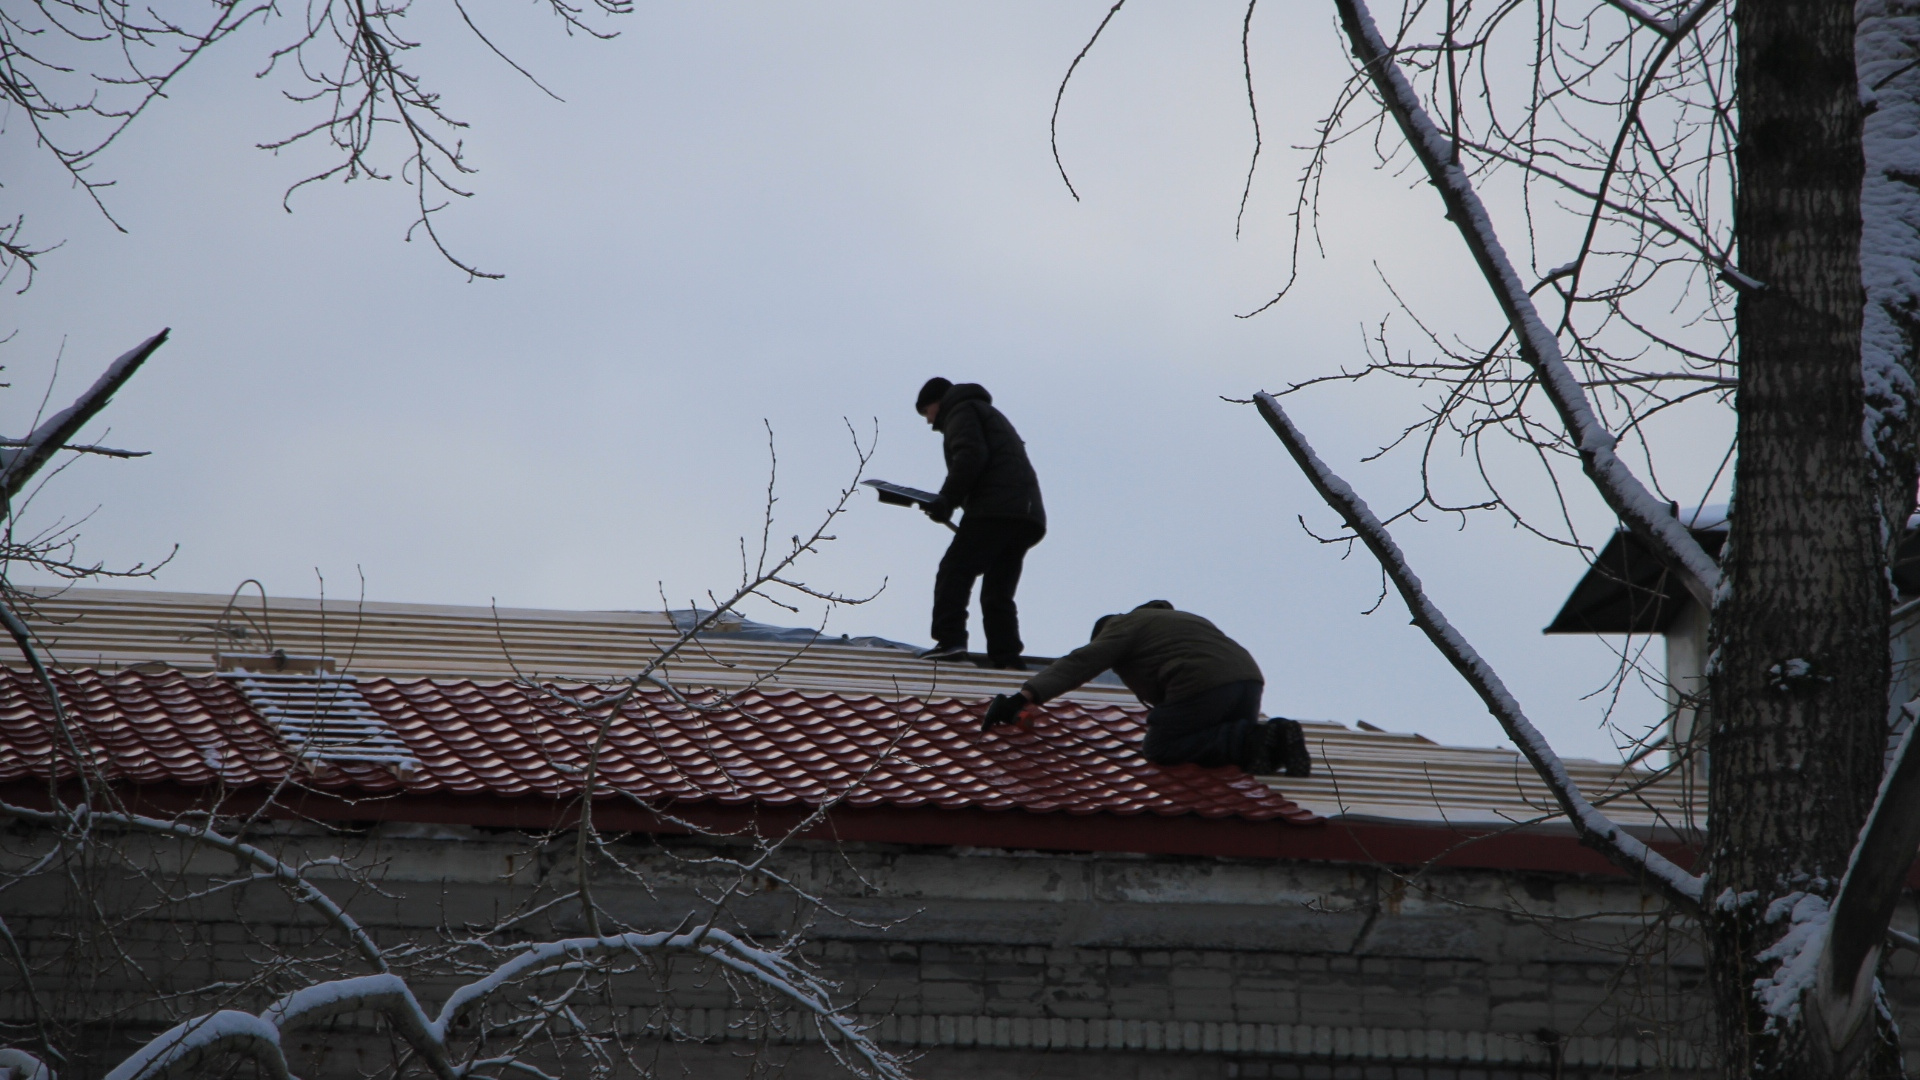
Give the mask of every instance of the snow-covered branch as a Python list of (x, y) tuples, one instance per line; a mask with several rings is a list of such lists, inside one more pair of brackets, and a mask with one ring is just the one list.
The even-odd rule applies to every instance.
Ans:
[(0, 1069), (11, 1069), (11, 1080), (55, 1080), (53, 1071), (33, 1054), (14, 1048), (0, 1048)]
[(1374, 556), (1407, 605), (1414, 622), (1468, 682), (1545, 783), (1581, 839), (1627, 871), (1645, 876), (1671, 899), (1688, 908), (1698, 909), (1704, 884), (1616, 824), (1585, 797), (1545, 738), (1533, 725), (1494, 670), (1452, 625), (1427, 595), (1396, 542), (1360, 496), (1316, 455), (1274, 396), (1263, 392), (1253, 397), (1258, 409), (1317, 491)]
[(1863, 119), (1862, 142), (1865, 165), (1861, 196), (1861, 269), (1866, 301), (1862, 322), (1862, 365), (1866, 410), (1863, 436), (1872, 460), (1883, 475), (1882, 497), (1897, 502), (1882, 509), (1890, 529), (1899, 530), (1911, 508), (1914, 461), (1913, 442), (1917, 408), (1914, 366), (1916, 335), (1920, 333), (1920, 139), (1920, 70), (1913, 62), (1913, 42), (1920, 37), (1920, 7), (1911, 0), (1862, 0), (1856, 6), (1855, 55), (1862, 100), (1870, 105)]
[(43, 421), (14, 448), (0, 448), (0, 506), (7, 506), (33, 476), (89, 421), (110, 402), (114, 393), (128, 380), (147, 358), (167, 340), (169, 330), (164, 329), (114, 360), (92, 386), (71, 405)]
[(1609, 6), (1620, 10), (1642, 26), (1662, 32), (1666, 30), (1666, 22), (1629, 0), (1606, 0)]
[[(856, 1071), (879, 1080), (908, 1080), (903, 1062), (879, 1046), (867, 1032), (833, 1006), (827, 986), (783, 956), (710, 925), (690, 930), (563, 939), (530, 945), (480, 979), (454, 990), (436, 1016), (430, 1017), (403, 978), (390, 973), (319, 983), (285, 996), (257, 1015), (229, 1009), (190, 1019), (156, 1037), (108, 1074), (107, 1080), (155, 1080), (183, 1074), (224, 1053), (246, 1055), (274, 1080), (290, 1080), (280, 1038), (287, 1032), (360, 1011), (379, 1012), (441, 1080), (461, 1080), (479, 1063), (457, 1061), (449, 1038), (461, 1020), (519, 982), (578, 969), (587, 962), (653, 953), (693, 953), (755, 981), (814, 1016), (824, 1035), (845, 1045), (831, 1047), (844, 1063), (848, 1050), (865, 1063)], [(507, 1067), (512, 1059), (494, 1057), (485, 1062), (489, 1067)]]
[(389, 967), (381, 950), (357, 920), (329, 896), (308, 881), (300, 871), (258, 847), (217, 832), (208, 824), (204, 825), (119, 812), (98, 812), (85, 805), (53, 811), (44, 811), (0, 802), (0, 817), (11, 817), (53, 827), (68, 827), (83, 830), (102, 825), (190, 841), (195, 844), (228, 853), (288, 889), (296, 901), (314, 910), (349, 940), (354, 948), (376, 971), (385, 972)]
[(1647, 541), (1676, 570), (1691, 593), (1709, 607), (1720, 581), (1719, 568), (1659, 498), (1654, 496), (1615, 452), (1618, 440), (1598, 419), (1581, 384), (1566, 362), (1557, 337), (1546, 324), (1500, 242), (1488, 214), (1462, 165), (1455, 159), (1452, 140), (1439, 131), (1395, 60), (1362, 0), (1334, 0), (1354, 54), (1436, 188), (1512, 328), (1524, 362), (1532, 368), (1600, 494), (1627, 527)]
[[(1885, 774), (1877, 798), (1864, 824), (1826, 922), (1825, 931), (1811, 946), (1820, 950), (1808, 999), (1816, 1031), (1823, 1027), (1833, 1048), (1846, 1047), (1861, 1023), (1872, 1015), (1879, 959), (1890, 922), (1920, 842), (1920, 750), (1915, 750), (1914, 726), (1909, 726)], [(1911, 720), (1920, 702), (1904, 706)]]
[[(151, 455), (152, 451), (133, 451), (90, 444), (67, 443), (63, 448), (72, 452), (119, 458), (137, 458)], [(25, 447), (31, 444), (29, 439), (0, 438), (0, 447)]]
[(272, 1080), (292, 1080), (280, 1041), (281, 1031), (269, 1021), (239, 1010), (224, 1010), (188, 1020), (162, 1033), (107, 1074), (106, 1080), (167, 1080), (172, 1077), (214, 1072), (213, 1066), (229, 1055), (245, 1056), (256, 1063), (260, 1073)]

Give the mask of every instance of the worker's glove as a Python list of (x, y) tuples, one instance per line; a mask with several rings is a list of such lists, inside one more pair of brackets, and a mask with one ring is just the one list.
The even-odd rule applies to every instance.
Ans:
[(1026, 703), (1025, 699), (1018, 695), (995, 695), (987, 710), (981, 726), (982, 733), (991, 732), (996, 726), (1020, 724), (1022, 708)]
[(949, 523), (954, 507), (952, 502), (944, 496), (940, 496), (923, 506), (925, 512), (933, 521), (944, 524)]

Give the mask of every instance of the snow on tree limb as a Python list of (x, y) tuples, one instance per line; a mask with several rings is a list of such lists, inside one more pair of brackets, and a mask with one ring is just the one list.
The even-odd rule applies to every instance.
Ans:
[[(1874, 804), (1862, 826), (1845, 875), (1834, 898), (1824, 932), (1812, 946), (1820, 950), (1808, 1004), (1835, 1048), (1847, 1045), (1856, 1030), (1872, 1013), (1878, 963), (1889, 923), (1920, 842), (1920, 751), (1915, 751), (1914, 725), (1908, 727), (1885, 774)], [(1905, 706), (1910, 718), (1920, 702)]]
[(810, 1012), (822, 1028), (845, 1040), (867, 1063), (874, 1076), (905, 1080), (904, 1065), (877, 1045), (867, 1033), (832, 1005), (826, 985), (786, 958), (717, 927), (705, 926), (690, 930), (647, 934), (631, 933), (594, 938), (576, 938), (533, 945), (483, 979), (461, 988), (450, 995), (432, 1029), (442, 1039), (460, 1017), (514, 980), (593, 957), (646, 952), (695, 952), (737, 973), (756, 980)]
[[(109, 1073), (107, 1080), (154, 1080), (182, 1074), (224, 1053), (250, 1056), (268, 1076), (283, 1080), (290, 1076), (280, 1043), (284, 1033), (355, 1012), (379, 1011), (441, 1080), (457, 1080), (470, 1074), (474, 1063), (457, 1063), (448, 1041), (460, 1019), (518, 981), (573, 969), (587, 960), (650, 953), (679, 952), (698, 954), (757, 982), (811, 1013), (825, 1032), (837, 1036), (866, 1062), (864, 1072), (881, 1080), (908, 1080), (904, 1065), (831, 1004), (825, 985), (784, 957), (718, 928), (705, 926), (689, 930), (565, 939), (528, 945), (484, 977), (453, 991), (436, 1018), (430, 1018), (405, 981), (392, 972), (339, 980), (304, 987), (280, 999), (258, 1015), (226, 1010), (188, 1020), (155, 1038)], [(513, 1066), (512, 1059), (490, 1059), (493, 1067)]]
[(1608, 5), (1626, 14), (1634, 21), (1663, 35), (1671, 35), (1673, 28), (1670, 20), (1660, 18), (1630, 0), (1604, 0)]
[(14, 1048), (0, 1047), (0, 1069), (8, 1069), (12, 1071), (12, 1080), (55, 1080), (55, 1073), (34, 1054)]
[[(454, 1062), (447, 1040), (461, 1018), (516, 981), (571, 969), (590, 959), (665, 952), (694, 953), (758, 983), (812, 1015), (836, 1058), (879, 1080), (907, 1080), (904, 1065), (833, 1004), (829, 987), (784, 956), (717, 927), (566, 939), (525, 946), (486, 976), (452, 992), (437, 1017), (429, 1017), (404, 980), (390, 970), (384, 953), (354, 918), (292, 866), (257, 847), (194, 824), (116, 812), (97, 812), (83, 806), (47, 812), (0, 802), (0, 814), (51, 826), (108, 826), (172, 837), (229, 853), (288, 888), (296, 901), (312, 908), (343, 934), (378, 973), (316, 984), (286, 995), (257, 1016), (229, 1009), (188, 1020), (157, 1037), (111, 1072), (107, 1080), (152, 1080), (190, 1073), (221, 1054), (239, 1054), (253, 1059), (265, 1075), (286, 1080), (290, 1075), (279, 1040), (280, 1033), (358, 1011), (379, 1011), (441, 1080), (458, 1080), (470, 1070)], [(848, 1051), (860, 1057), (862, 1065), (847, 1058)]]
[(1395, 60), (1362, 0), (1334, 0), (1354, 54), (1437, 190), (1514, 332), (1523, 359), (1532, 368), (1579, 453), (1584, 469), (1608, 504), (1630, 530), (1648, 542), (1678, 573), (1691, 594), (1709, 608), (1721, 578), (1718, 566), (1662, 502), (1645, 487), (1615, 452), (1618, 439), (1600, 423), (1579, 381), (1565, 361), (1556, 335), (1547, 327), (1499, 241), (1491, 221), (1463, 167), (1453, 160), (1452, 142), (1438, 130)]
[(1603, 0), (1611, 7), (1622, 12), (1644, 27), (1670, 39), (1682, 35), (1690, 24), (1696, 21), (1702, 13), (1721, 0), (1697, 0), (1694, 8), (1672, 18), (1661, 18), (1631, 0)]
[(241, 1054), (253, 1060), (264, 1075), (275, 1080), (291, 1080), (280, 1041), (280, 1029), (259, 1017), (239, 1010), (224, 1010), (182, 1022), (153, 1039), (106, 1075), (105, 1080), (161, 1080), (208, 1070), (201, 1067), (228, 1054)]
[(25, 485), (87, 422), (110, 402), (113, 395), (134, 373), (147, 358), (167, 340), (169, 330), (163, 330), (115, 359), (90, 388), (69, 407), (42, 421), (16, 448), (0, 449), (0, 506), (8, 505)]
[(1319, 494), (1373, 554), (1405, 602), (1414, 621), (1471, 686), (1548, 787), (1582, 841), (1625, 870), (1650, 878), (1666, 896), (1687, 908), (1699, 908), (1704, 883), (1627, 832), (1586, 799), (1542, 734), (1535, 728), (1497, 674), (1450, 623), (1431, 600), (1392, 537), (1362, 498), (1321, 460), (1272, 395), (1264, 392), (1254, 395), (1255, 404)]
[(54, 827), (68, 826), (85, 829), (99, 824), (181, 839), (230, 854), (290, 889), (296, 901), (313, 909), (350, 940), (355, 950), (379, 973), (389, 969), (381, 950), (357, 920), (298, 871), (261, 848), (218, 833), (212, 827), (121, 812), (100, 812), (83, 805), (51, 812), (0, 802), (0, 817), (12, 817)]
[[(1862, 323), (1862, 366), (1866, 403), (1863, 439), (1877, 468), (1911, 468), (1916, 387), (1913, 368), (1916, 339), (1920, 334), (1920, 69), (1913, 64), (1913, 41), (1920, 38), (1920, 7), (1911, 0), (1861, 0), (1856, 6), (1855, 57), (1865, 113), (1861, 138), (1866, 168), (1861, 193), (1861, 271), (1867, 300)], [(1890, 524), (1897, 528), (1905, 507), (1891, 507), (1896, 513)], [(1910, 474), (1903, 485), (1911, 491)]]

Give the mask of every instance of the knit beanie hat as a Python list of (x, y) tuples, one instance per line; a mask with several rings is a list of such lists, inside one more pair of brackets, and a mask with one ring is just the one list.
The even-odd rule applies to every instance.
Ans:
[(920, 390), (916, 399), (915, 412), (923, 411), (927, 406), (941, 400), (953, 385), (949, 380), (941, 377), (935, 377), (928, 380)]
[[(1136, 607), (1133, 611), (1156, 609), (1163, 610), (1175, 610), (1174, 605), (1165, 600), (1151, 600)], [(1101, 616), (1094, 624), (1090, 640), (1098, 637), (1105, 626), (1110, 620), (1119, 617), (1118, 613)]]

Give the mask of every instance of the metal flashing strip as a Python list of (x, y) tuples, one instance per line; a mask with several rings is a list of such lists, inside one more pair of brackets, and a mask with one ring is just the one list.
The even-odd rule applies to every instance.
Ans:
[(420, 769), (420, 762), (397, 734), (372, 708), (361, 694), (354, 677), (318, 673), (277, 674), (250, 672), (219, 673), (242, 693), (255, 710), (283, 736), (303, 761), (383, 763), (404, 773)]

